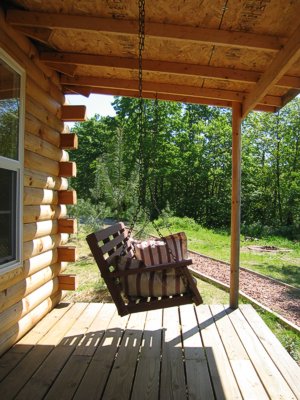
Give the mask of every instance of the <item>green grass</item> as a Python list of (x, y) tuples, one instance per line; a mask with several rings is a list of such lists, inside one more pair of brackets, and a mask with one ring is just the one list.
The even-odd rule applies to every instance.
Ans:
[(300, 335), (294, 331), (291, 330), (284, 326), (277, 317), (261, 308), (254, 306), (254, 307), (266, 324), (271, 330), (289, 353), (300, 366)]
[[(258, 240), (247, 240), (241, 235), (241, 255), (240, 253), (241, 266), (282, 281), (293, 286), (300, 287), (300, 243), (290, 241), (286, 239), (278, 237), (272, 237), (262, 238)], [(181, 218), (173, 217), (168, 219), (171, 232), (185, 231), (188, 239), (188, 248), (203, 254), (226, 262), (230, 262), (230, 235), (225, 232), (219, 232), (204, 228), (188, 218)], [(272, 253), (252, 251), (247, 248), (254, 245), (257, 246), (275, 246), (288, 251)], [(161, 229), (164, 234), (168, 233), (168, 229)], [(155, 234), (154, 229), (149, 229), (149, 233)]]

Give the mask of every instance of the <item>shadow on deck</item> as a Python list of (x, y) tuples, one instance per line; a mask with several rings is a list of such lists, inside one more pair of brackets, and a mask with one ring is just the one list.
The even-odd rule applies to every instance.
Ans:
[(62, 304), (49, 314), (0, 359), (0, 391), (2, 400), (13, 399), (117, 399), (240, 399), (245, 398), (260, 399), (300, 399), (300, 369), (287, 353), (250, 305), (242, 305), (239, 310), (233, 311), (220, 305), (184, 306), (123, 317), (118, 317), (114, 304), (77, 303), (73, 304)]

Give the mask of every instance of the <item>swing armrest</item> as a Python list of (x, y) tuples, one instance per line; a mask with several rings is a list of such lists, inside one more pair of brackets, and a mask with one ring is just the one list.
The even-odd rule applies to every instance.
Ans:
[(178, 268), (187, 267), (187, 266), (192, 264), (192, 260), (190, 259), (186, 259), (182, 260), (169, 263), (162, 264), (158, 264), (151, 266), (146, 266), (142, 268), (138, 268), (119, 271), (115, 271), (111, 272), (111, 276), (114, 277), (124, 277), (129, 275), (133, 275), (140, 274), (146, 272), (155, 272), (160, 271), (171, 268)]

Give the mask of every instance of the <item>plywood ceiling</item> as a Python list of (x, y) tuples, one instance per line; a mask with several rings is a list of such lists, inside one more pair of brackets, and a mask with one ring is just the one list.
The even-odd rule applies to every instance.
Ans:
[[(153, 1), (145, 0), (146, 36), (143, 57), (143, 93), (144, 97), (225, 106), (231, 106), (233, 101), (242, 102), (244, 116), (253, 109), (275, 112), (300, 92), (300, 0), (188, 0), (159, 0)], [(42, 61), (61, 74), (61, 83), (65, 93), (97, 93), (138, 96), (138, 0), (85, 0), (53, 0), (48, 2), (37, 0), (7, 0), (7, 21), (37, 43)]]

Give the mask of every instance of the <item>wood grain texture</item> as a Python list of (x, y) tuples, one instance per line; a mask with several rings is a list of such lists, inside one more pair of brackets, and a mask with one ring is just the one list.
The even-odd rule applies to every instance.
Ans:
[[(169, 398), (192, 399), (227, 398), (262, 399), (297, 398), (296, 391), (291, 398), (288, 386), (288, 377), (295, 379), (300, 370), (296, 364), (292, 366), (290, 356), (285, 354), (281, 363), (282, 345), (274, 343), (271, 333), (251, 306), (242, 306), (241, 310), (249, 317), (245, 319), (239, 309), (233, 312), (221, 305), (195, 307), (191, 305), (165, 311), (159, 310), (132, 316), (119, 317), (113, 304), (86, 303), (64, 304), (54, 310), (41, 321), (8, 352), (0, 360), (0, 390), (5, 399), (16, 398), (74, 399), (78, 400), (106, 398), (113, 399), (158, 399), (158, 391), (167, 393), (166, 386), (174, 389)], [(47, 303), (44, 302), (33, 310), (46, 310)], [(164, 368), (163, 357), (167, 355), (165, 359), (169, 367), (162, 372), (160, 368)], [(277, 367), (275, 375), (270, 369), (270, 361)], [(16, 333), (17, 325), (11, 327), (10, 334)], [(266, 349), (267, 355), (262, 354), (261, 348)], [(236, 313), (240, 313), (241, 319), (235, 317)], [(298, 384), (297, 380), (294, 383), (294, 391)], [(258, 325), (258, 334), (253, 333)], [(37, 316), (31, 311), (28, 315)]]

